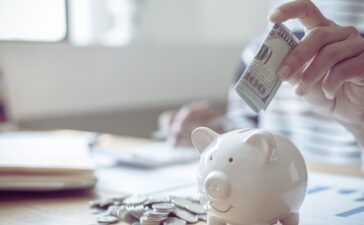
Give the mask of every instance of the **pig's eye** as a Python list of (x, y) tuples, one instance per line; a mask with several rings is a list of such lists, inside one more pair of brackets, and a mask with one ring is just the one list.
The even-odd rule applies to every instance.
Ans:
[(213, 158), (211, 155), (209, 158), (210, 162)]
[(232, 157), (230, 157), (229, 160), (230, 164), (231, 163), (234, 161)]

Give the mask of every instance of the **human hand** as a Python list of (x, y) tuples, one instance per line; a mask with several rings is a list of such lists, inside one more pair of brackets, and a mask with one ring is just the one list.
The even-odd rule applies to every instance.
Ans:
[(290, 19), (298, 19), (303, 25), (305, 29), (305, 36), (301, 42), (288, 54), (277, 71), (278, 77), (282, 80), (287, 81), (296, 86), (295, 91), (297, 95), (303, 96), (305, 100), (321, 113), (327, 116), (334, 118), (345, 126), (349, 127), (354, 125), (364, 127), (364, 40), (356, 29), (352, 27), (344, 27), (336, 24), (323, 16), (313, 3), (308, 0), (297, 0), (281, 5), (271, 14), (269, 18), (273, 23), (281, 23)]
[(206, 101), (198, 101), (183, 106), (178, 110), (173, 110), (165, 112), (160, 115), (159, 122), (160, 130), (168, 130), (168, 142), (174, 147), (183, 145), (188, 146), (192, 145), (190, 136), (192, 131), (196, 128), (200, 126), (205, 126), (209, 127), (217, 132), (221, 132), (223, 130), (221, 125), (214, 122), (221, 114), (212, 104)]

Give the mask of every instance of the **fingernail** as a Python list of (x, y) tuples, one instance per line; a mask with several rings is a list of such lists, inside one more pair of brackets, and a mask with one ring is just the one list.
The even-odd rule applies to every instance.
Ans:
[(335, 98), (335, 94), (330, 92), (324, 92), (325, 95), (327, 99), (332, 100)]
[(296, 87), (295, 92), (298, 96), (303, 96), (304, 95), (306, 90), (304, 86), (301, 84), (300, 84)]
[(271, 13), (270, 18), (271, 19), (276, 20), (280, 20), (284, 18), (284, 14), (279, 10), (275, 10)]
[(279, 68), (277, 72), (278, 78), (282, 79), (283, 80), (285, 79), (290, 75), (291, 71), (290, 67), (287, 65), (283, 65), (283, 66)]

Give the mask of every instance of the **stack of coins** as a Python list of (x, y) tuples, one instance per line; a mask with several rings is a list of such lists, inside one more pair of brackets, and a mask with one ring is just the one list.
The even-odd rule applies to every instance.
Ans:
[(162, 213), (166, 213), (167, 215), (172, 212), (175, 211), (175, 204), (171, 203), (167, 203), (169, 202), (165, 203), (156, 203), (152, 205), (152, 209), (154, 209), (154, 210)]
[(206, 221), (206, 211), (203, 209), (198, 200), (189, 198), (173, 197), (167, 196), (157, 197), (153, 197), (141, 195), (129, 195), (127, 196), (122, 196), (111, 198), (92, 201), (90, 203), (90, 212), (97, 215), (97, 222), (104, 225), (116, 223), (121, 221), (135, 225), (183, 225), (195, 223), (199, 221)]
[(143, 225), (157, 225), (164, 221), (168, 218), (168, 213), (164, 213), (152, 210), (148, 211), (146, 211), (140, 219), (140, 224)]
[(126, 206), (126, 211), (130, 213), (133, 216), (138, 219), (141, 218), (146, 210), (147, 209), (143, 206), (145, 205), (137, 205), (135, 206)]
[(186, 221), (184, 220), (173, 217), (171, 217), (167, 219), (163, 222), (163, 225), (186, 225)]

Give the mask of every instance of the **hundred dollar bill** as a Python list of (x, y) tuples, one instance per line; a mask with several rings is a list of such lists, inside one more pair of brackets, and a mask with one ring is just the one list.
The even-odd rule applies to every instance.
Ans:
[(256, 54), (253, 60), (244, 72), (240, 79), (236, 84), (235, 89), (241, 98), (243, 98), (250, 108), (257, 113), (263, 109), (266, 110), (272, 99), (281, 85), (282, 81), (277, 78), (276, 73), (278, 67), (285, 57), (297, 44), (299, 40), (289, 29), (282, 24), (274, 24), (274, 25)]

